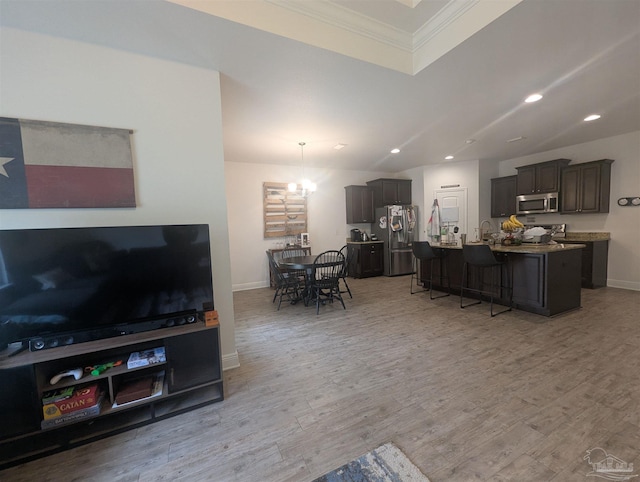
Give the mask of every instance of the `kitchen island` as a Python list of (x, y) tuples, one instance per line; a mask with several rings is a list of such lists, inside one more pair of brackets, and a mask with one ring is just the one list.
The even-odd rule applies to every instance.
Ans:
[[(551, 316), (581, 307), (581, 268), (583, 244), (524, 244), (517, 246), (490, 246), (497, 258), (509, 261), (500, 275), (506, 276), (505, 269), (509, 269), (513, 276), (513, 304), (514, 308), (547, 316)], [(452, 292), (459, 294), (462, 278), (463, 257), (461, 245), (449, 246), (431, 244), (435, 248), (441, 248), (446, 250)], [(470, 268), (467, 282), (471, 288), (486, 288), (482, 272)], [(443, 276), (443, 264), (434, 263), (434, 289), (443, 290), (447, 283)], [(506, 292), (499, 292), (496, 288), (494, 301), (508, 306), (508, 297)], [(430, 275), (430, 263), (423, 263), (420, 268), (421, 279), (428, 280)]]

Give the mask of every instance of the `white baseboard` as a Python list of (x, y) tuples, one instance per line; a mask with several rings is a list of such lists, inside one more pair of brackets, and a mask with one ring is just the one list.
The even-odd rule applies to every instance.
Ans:
[(242, 291), (266, 287), (270, 286), (268, 281), (259, 281), (261, 282), (256, 282), (240, 284), (232, 285), (232, 291)]
[(627, 281), (621, 280), (617, 280), (607, 279), (607, 286), (610, 287), (625, 289), (629, 290), (640, 291), (640, 282)]
[(222, 355), (222, 367), (224, 371), (231, 369), (240, 367), (239, 358), (237, 350), (230, 354)]

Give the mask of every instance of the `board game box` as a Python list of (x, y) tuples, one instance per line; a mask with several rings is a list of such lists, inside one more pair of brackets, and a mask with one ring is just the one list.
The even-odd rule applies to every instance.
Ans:
[(55, 427), (97, 416), (100, 414), (102, 397), (102, 395), (94, 407), (91, 407), (66, 414), (56, 418), (44, 420), (41, 423), (41, 428), (44, 429)]
[(71, 387), (73, 391), (70, 396), (63, 398), (59, 398), (54, 395), (44, 394), (43, 399), (43, 415), (45, 420), (54, 419), (73, 412), (89, 409), (95, 406), (100, 396), (100, 386), (96, 383), (89, 385)]

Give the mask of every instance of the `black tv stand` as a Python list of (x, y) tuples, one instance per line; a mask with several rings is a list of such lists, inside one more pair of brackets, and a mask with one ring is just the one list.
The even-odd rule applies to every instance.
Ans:
[[(17, 353), (10, 349), (0, 352), (0, 425), (0, 470), (160, 420), (224, 399), (223, 388), (219, 326), (205, 326), (204, 322), (198, 321), (190, 324), (31, 352), (21, 347)], [(42, 395), (53, 389), (98, 383), (104, 393), (99, 413), (89, 418), (81, 418), (50, 428), (44, 422)], [(165, 375), (161, 393), (155, 397), (140, 399), (121, 406), (114, 403), (120, 389), (131, 379), (147, 376), (159, 376), (163, 371)], [(63, 378), (53, 386), (49, 385), (53, 375), (71, 368), (92, 366), (122, 359), (123, 364), (108, 369), (96, 376), (85, 373), (78, 381), (72, 376)], [(134, 368), (127, 368), (130, 353), (164, 346), (167, 361)]]

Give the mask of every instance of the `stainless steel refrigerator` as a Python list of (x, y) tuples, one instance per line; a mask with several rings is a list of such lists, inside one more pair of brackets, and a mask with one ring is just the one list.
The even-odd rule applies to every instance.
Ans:
[(418, 236), (418, 207), (409, 205), (390, 205), (375, 209), (376, 217), (371, 229), (380, 241), (384, 241), (384, 275), (391, 276), (411, 274), (413, 269), (412, 244)]

